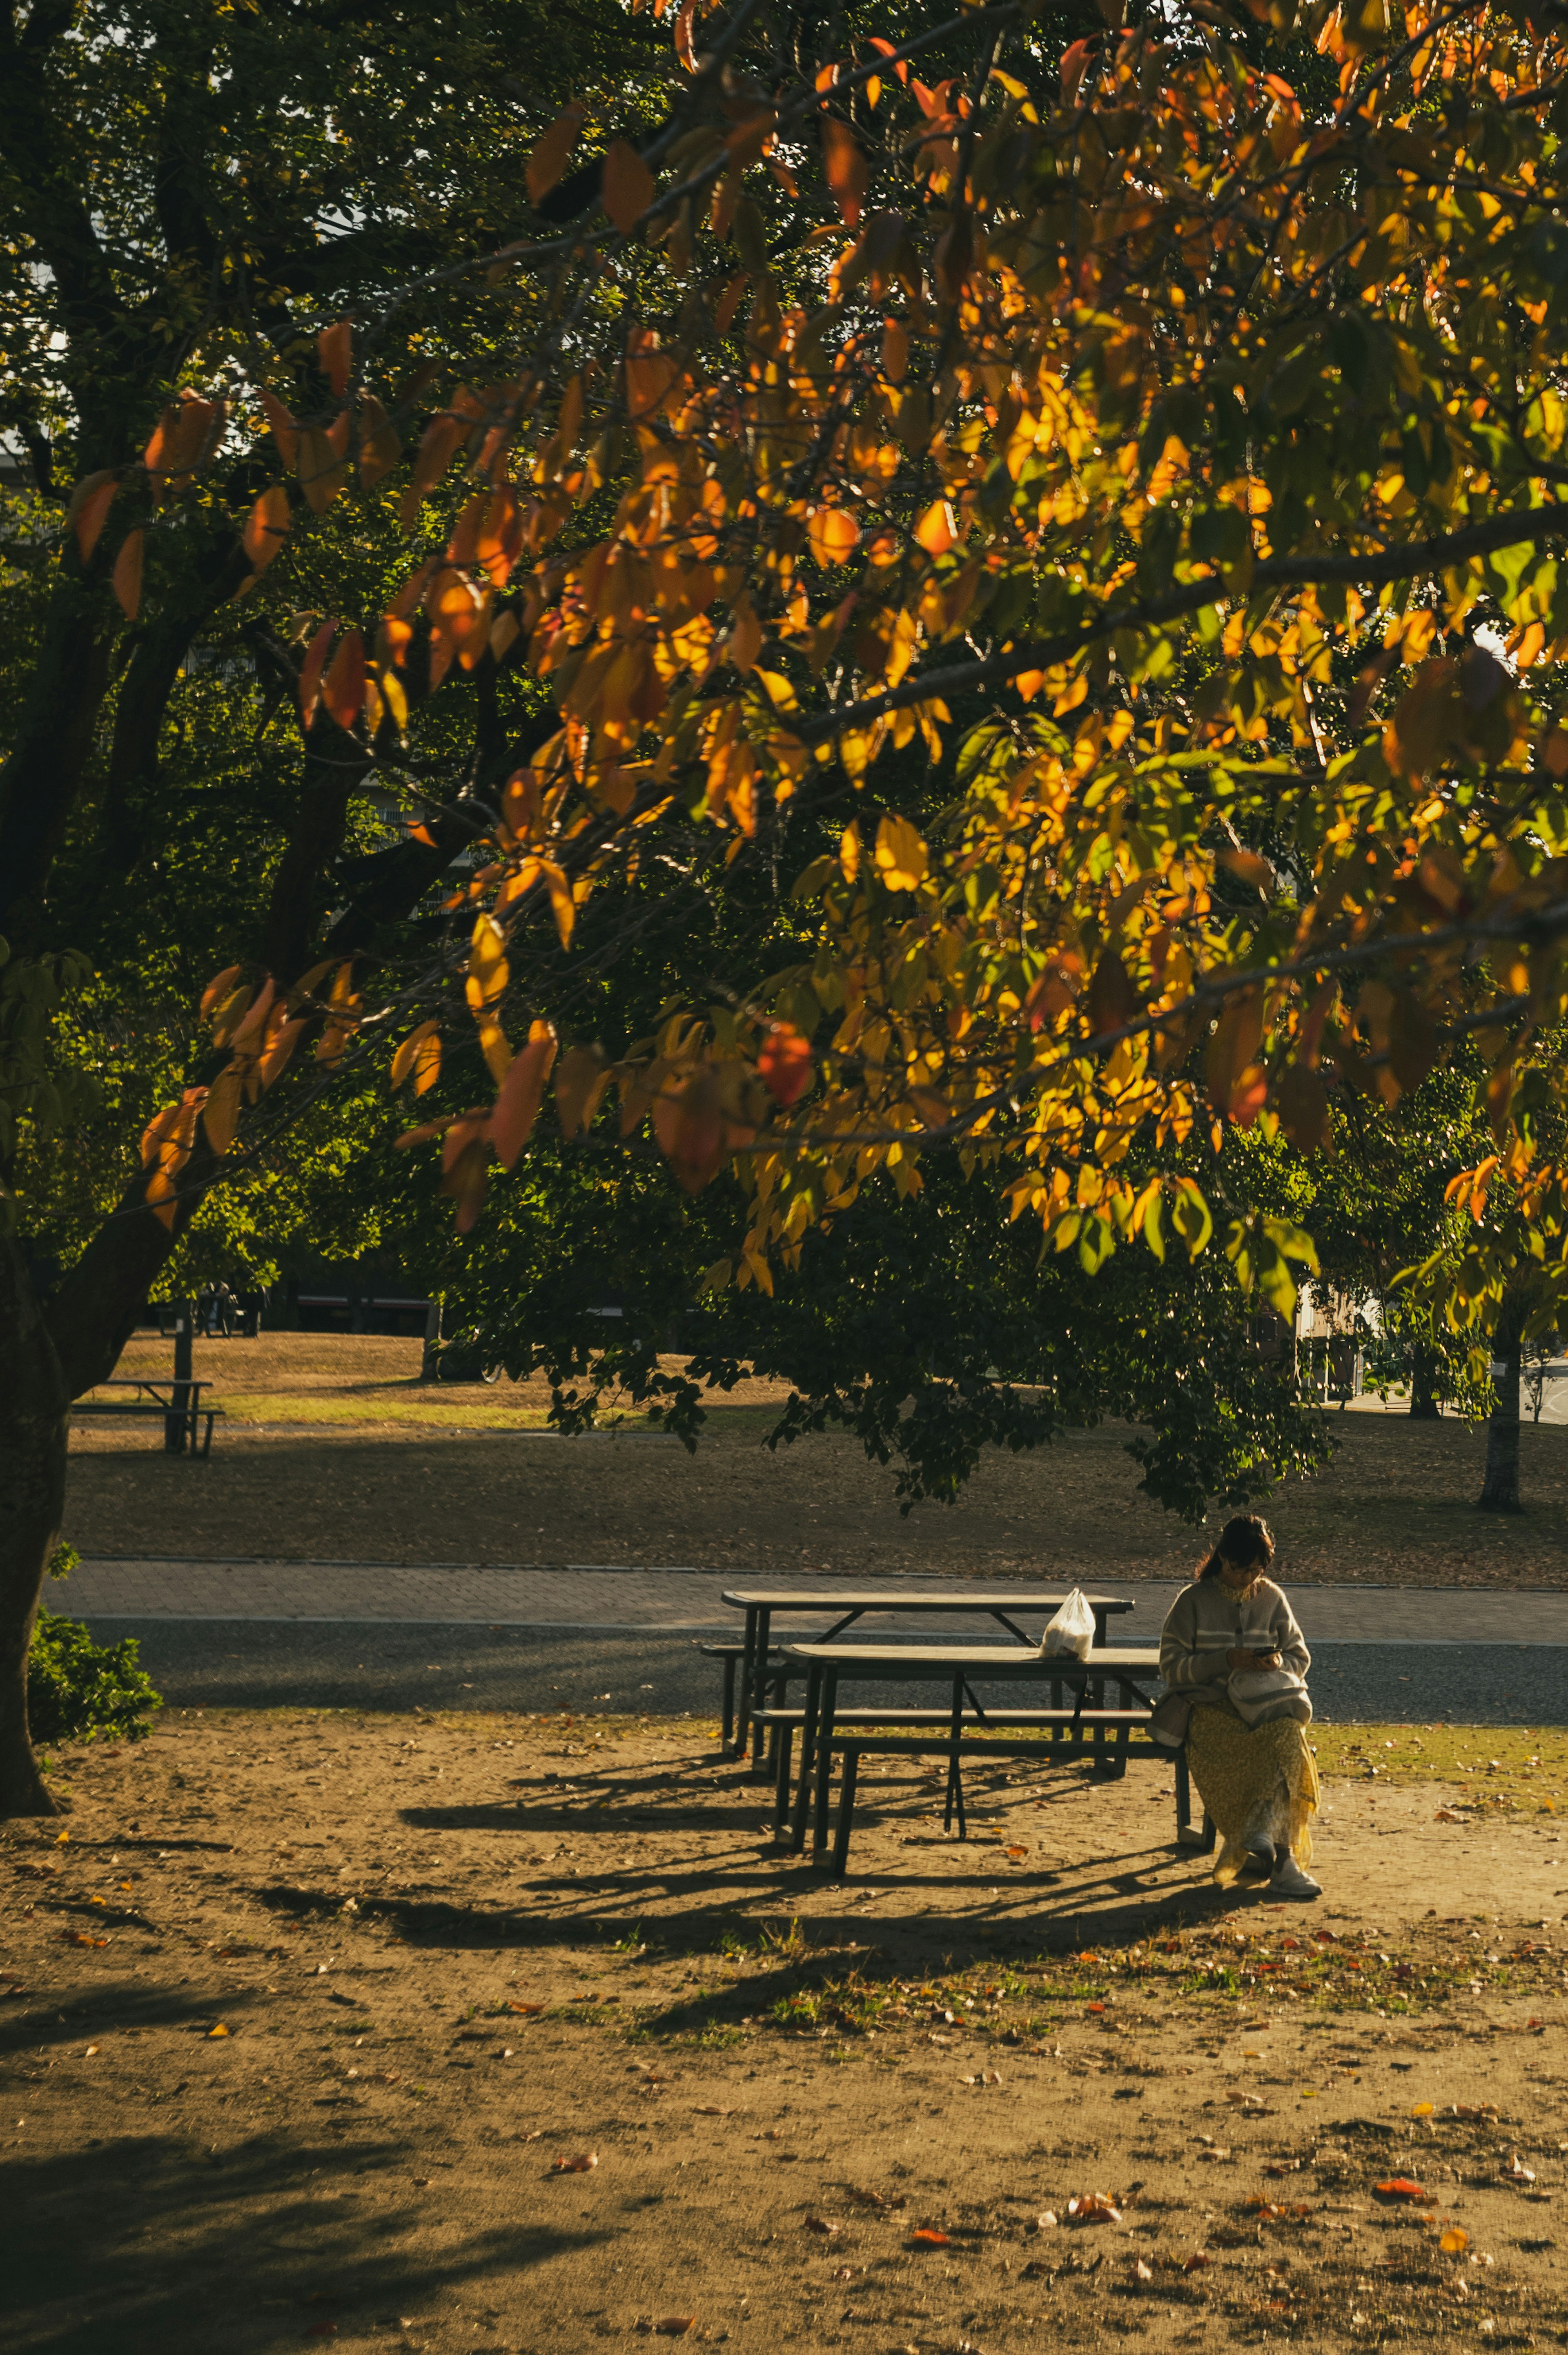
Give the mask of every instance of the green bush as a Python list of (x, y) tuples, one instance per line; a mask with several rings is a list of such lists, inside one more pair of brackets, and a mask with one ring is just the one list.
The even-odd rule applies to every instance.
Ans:
[[(103, 1647), (94, 1645), (83, 1622), (41, 1609), (34, 1631), (28, 1662), (28, 1721), (35, 1742), (85, 1742), (104, 1737), (135, 1742), (148, 1733), (147, 1719), (163, 1704), (160, 1696), (138, 1664), (139, 1644), (133, 1637)], [(49, 1575), (61, 1579), (80, 1560), (71, 1546), (61, 1544), (50, 1561)]]

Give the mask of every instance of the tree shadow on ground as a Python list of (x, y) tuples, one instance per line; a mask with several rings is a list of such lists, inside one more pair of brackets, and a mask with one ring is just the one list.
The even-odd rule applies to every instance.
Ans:
[[(348, 2332), (397, 2327), (400, 2315), (430, 2327), (448, 2318), (453, 2296), (500, 2269), (521, 2275), (564, 2252), (609, 2240), (609, 2228), (573, 2229), (539, 2221), (464, 2232), (456, 2247), (401, 2249), (398, 2240), (426, 2215), (415, 2197), (386, 2206), (384, 2179), (410, 2164), (408, 2148), (392, 2140), (350, 2147), (312, 2140), (309, 2126), (262, 2134), (219, 2157), (170, 2134), (127, 2134), (41, 2161), (21, 2151), (0, 2160), (0, 2209), (12, 2225), (5, 2272), (7, 2355), (168, 2355), (169, 2349), (220, 2348), (225, 2355), (261, 2355), (298, 2345), (325, 2322)], [(379, 2192), (384, 2203), (366, 2213), (370, 2194)]]

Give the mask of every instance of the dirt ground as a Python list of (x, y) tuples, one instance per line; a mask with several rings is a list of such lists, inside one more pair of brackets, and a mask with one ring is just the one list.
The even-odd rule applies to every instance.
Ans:
[[(1424, 2337), (1526, 2349), (1564, 2337), (1568, 1856), (1544, 1787), (1565, 1760), (1472, 1740), (1488, 1787), (1433, 1778), (1406, 1729), (1396, 1779), (1371, 1779), (1376, 1729), (1328, 1750), (1316, 1908), (1211, 1891), (1200, 1859), (1172, 1848), (1168, 1769), (1147, 1763), (1109, 1786), (1041, 1758), (970, 1769), (971, 1839), (947, 1838), (928, 1782), (872, 1779), (848, 1881), (835, 1887), (773, 1847), (763, 1787), (721, 1763), (700, 1723), (296, 1713), (169, 1714), (144, 1745), (66, 1756), (70, 1816), (0, 1831), (7, 1903), (0, 1995), (8, 2349), (30, 2355), (270, 2354), (308, 2343), (528, 2355), (666, 2336), (708, 2344), (967, 2355), (1059, 2345), (1370, 2347)], [(1080, 2225), (1071, 2203), (1099, 2196), (1117, 2213)]]
[[(399, 1562), (665, 1563), (763, 1573), (893, 1573), (1167, 1578), (1189, 1571), (1202, 1540), (1139, 1494), (1124, 1427), (1076, 1433), (1035, 1455), (988, 1457), (955, 1508), (926, 1504), (900, 1518), (891, 1471), (869, 1463), (856, 1442), (826, 1435), (773, 1453), (761, 1441), (773, 1418), (761, 1383), (719, 1409), (695, 1458), (644, 1423), (571, 1442), (539, 1429), (548, 1401), (539, 1385), (419, 1386), (419, 1343), (277, 1334), (261, 1343), (198, 1342), (197, 1371), (229, 1411), (206, 1465), (162, 1453), (160, 1426), (87, 1421), (75, 1427), (66, 1533), (83, 1553), (285, 1558)], [(1281, 1541), (1280, 1572), (1289, 1582), (1559, 1588), (1568, 1577), (1568, 1429), (1528, 1426), (1522, 1433), (1523, 1515), (1504, 1519), (1477, 1513), (1486, 1435), (1457, 1422), (1348, 1414), (1334, 1417), (1339, 1454), (1316, 1480), (1288, 1484), (1265, 1506)], [(121, 1372), (169, 1370), (172, 1343), (133, 1342)]]

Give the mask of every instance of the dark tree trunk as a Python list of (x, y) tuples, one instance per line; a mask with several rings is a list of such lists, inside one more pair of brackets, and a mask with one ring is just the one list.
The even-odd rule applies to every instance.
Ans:
[(0, 1236), (0, 1457), (5, 1467), (0, 1485), (0, 1816), (47, 1816), (59, 1811), (39, 1773), (31, 1747), (27, 1711), (27, 1659), (45, 1572), (59, 1534), (64, 1505), (69, 1401), (57, 1354), (14, 1236)]
[(1520, 1370), (1521, 1349), (1518, 1337), (1499, 1342), (1502, 1352), (1492, 1364), (1495, 1401), (1488, 1426), (1488, 1448), (1485, 1481), (1479, 1501), (1479, 1509), (1514, 1514), (1521, 1510), (1520, 1493)]
[(1439, 1419), (1440, 1408), (1435, 1389), (1436, 1368), (1435, 1352), (1427, 1345), (1417, 1342), (1413, 1348), (1413, 1358), (1410, 1416), (1413, 1419)]

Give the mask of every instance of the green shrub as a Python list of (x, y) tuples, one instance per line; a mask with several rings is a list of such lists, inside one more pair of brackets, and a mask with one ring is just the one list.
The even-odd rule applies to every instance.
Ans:
[[(148, 1733), (146, 1720), (163, 1704), (160, 1696), (138, 1664), (139, 1644), (133, 1637), (103, 1646), (94, 1645), (83, 1622), (41, 1609), (34, 1631), (28, 1662), (28, 1721), (35, 1742), (85, 1742), (104, 1737), (134, 1742)], [(50, 1561), (49, 1575), (61, 1579), (79, 1563), (75, 1550), (62, 1543)]]

